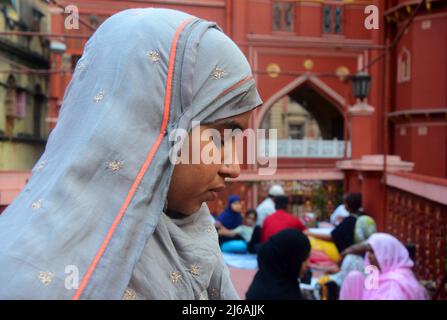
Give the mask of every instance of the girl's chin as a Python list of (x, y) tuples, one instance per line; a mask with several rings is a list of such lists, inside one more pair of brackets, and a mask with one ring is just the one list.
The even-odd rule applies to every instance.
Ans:
[(218, 193), (214, 191), (207, 191), (204, 196), (204, 202), (209, 201), (213, 201), (217, 199), (218, 199)]
[(190, 215), (195, 213), (199, 211), (204, 203), (208, 201), (212, 201), (216, 199), (217, 198), (217, 194), (215, 195), (211, 193), (213, 192), (206, 192), (200, 196), (190, 200), (188, 203), (184, 203), (177, 207), (178, 208), (173, 208), (169, 207), (168, 210), (180, 213), (184, 215)]

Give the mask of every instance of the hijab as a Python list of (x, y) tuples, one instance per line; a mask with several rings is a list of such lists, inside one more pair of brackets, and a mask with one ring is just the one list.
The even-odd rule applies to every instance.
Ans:
[(210, 123), (250, 111), (262, 103), (256, 89), (249, 65), (243, 53), (215, 24), (176, 10), (148, 8), (124, 10), (108, 18), (88, 41), (65, 94), (57, 125), (51, 133), (43, 155), (32, 170), (32, 176), (24, 189), (0, 217), (0, 299), (107, 299), (136, 298), (174, 298), (196, 299), (200, 297), (237, 298), (218, 250), (216, 231), (212, 227), (210, 212), (205, 204), (197, 213), (183, 221), (168, 218), (163, 212), (173, 168), (168, 156), (174, 144), (169, 138), (176, 128), (191, 131), (192, 121)]
[(228, 203), (226, 207), (222, 213), (218, 216), (217, 220), (221, 222), (224, 226), (225, 228), (229, 229), (233, 229), (237, 227), (242, 224), (242, 217), (240, 213), (233, 210), (231, 206), (235, 202), (241, 201), (240, 197), (236, 195), (232, 195), (228, 197)]
[[(414, 264), (410, 258), (407, 248), (397, 239), (391, 235), (383, 233), (375, 233), (367, 240), (373, 250), (380, 268), (379, 281), (379, 287), (375, 290), (365, 290), (364, 299), (371, 299), (414, 300), (425, 300), (425, 292), (415, 277), (412, 271)], [(365, 266), (371, 265), (367, 256), (365, 262)]]
[(246, 295), (247, 300), (301, 300), (302, 298), (298, 280), (299, 275), (302, 264), (309, 256), (310, 250), (310, 244), (308, 238), (300, 231), (293, 229), (286, 229), (274, 235), (264, 244), (260, 248), (258, 254), (258, 261), (259, 269)]
[(354, 233), (354, 243), (360, 243), (367, 240), (372, 234), (376, 233), (377, 230), (375, 220), (369, 216), (365, 215), (361, 215), (363, 216), (358, 217), (355, 224)]

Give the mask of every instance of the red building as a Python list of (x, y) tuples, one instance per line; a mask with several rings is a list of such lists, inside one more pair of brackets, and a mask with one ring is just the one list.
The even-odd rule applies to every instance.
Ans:
[[(376, 218), (380, 230), (392, 232), (405, 242), (416, 242), (417, 273), (425, 279), (436, 280), (445, 273), (447, 206), (447, 1), (437, 0), (400, 0), (343, 1), (329, 0), (316, 1), (224, 0), (166, 0), (150, 1), (138, 0), (72, 0), (58, 2), (63, 6), (71, 4), (77, 5), (82, 21), (78, 30), (64, 29), (65, 14), (61, 8), (52, 5), (52, 33), (64, 35), (61, 40), (68, 46), (64, 54), (51, 54), (52, 68), (72, 70), (82, 53), (84, 44), (97, 25), (114, 13), (130, 7), (164, 7), (182, 10), (203, 18), (216, 21), (245, 53), (252, 67), (264, 105), (257, 110), (251, 120), (252, 128), (277, 128), (279, 133), (277, 170), (274, 176), (259, 176), (257, 165), (245, 165), (240, 178), (230, 184), (228, 193), (237, 193), (246, 197), (245, 207), (255, 207), (264, 196), (269, 185), (276, 181), (284, 185), (293, 203), (291, 210), (298, 213), (312, 210), (326, 216), (338, 202), (343, 192), (358, 191), (364, 193), (364, 210)], [(50, 81), (50, 112), (55, 124), (65, 89), (71, 77), (70, 72), (52, 74)], [(359, 105), (353, 95), (349, 76), (365, 70), (371, 77), (371, 90), (366, 102), (368, 107)], [(379, 11), (379, 29), (368, 30), (365, 26), (365, 7), (375, 5)], [(225, 198), (210, 204), (212, 211), (219, 212), (225, 204)]]

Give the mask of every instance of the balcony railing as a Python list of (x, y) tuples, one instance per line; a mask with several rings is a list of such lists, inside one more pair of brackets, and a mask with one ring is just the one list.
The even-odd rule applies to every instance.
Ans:
[[(396, 236), (404, 243), (411, 243), (415, 245), (415, 265), (414, 270), (420, 280), (429, 281), (438, 287), (446, 271), (447, 263), (447, 183), (441, 179), (402, 173), (388, 174), (387, 187), (387, 202), (386, 231)], [(440, 297), (446, 299), (445, 288)]]
[[(344, 158), (344, 154), (345, 142), (336, 139), (330, 140), (297, 140), (287, 139), (289, 140), (277, 139), (277, 158), (317, 158), (340, 159)], [(273, 142), (270, 140), (259, 140), (259, 149), (258, 156), (265, 157), (269, 157), (269, 146), (271, 149), (274, 144), (270, 145)], [(351, 147), (350, 142), (346, 143), (347, 149), (347, 157), (350, 158), (351, 152)]]

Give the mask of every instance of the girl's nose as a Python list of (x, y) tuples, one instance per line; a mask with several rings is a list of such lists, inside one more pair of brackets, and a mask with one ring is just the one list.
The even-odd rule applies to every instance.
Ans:
[(237, 163), (233, 163), (235, 164), (223, 164), (220, 169), (219, 172), (220, 174), (230, 178), (237, 178), (240, 174), (240, 165)]

